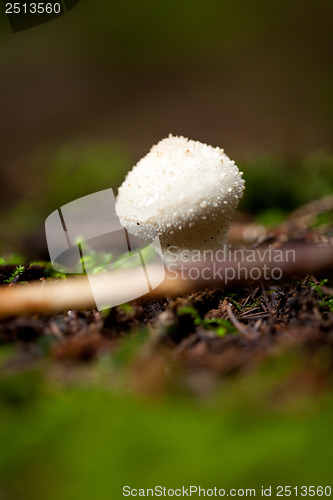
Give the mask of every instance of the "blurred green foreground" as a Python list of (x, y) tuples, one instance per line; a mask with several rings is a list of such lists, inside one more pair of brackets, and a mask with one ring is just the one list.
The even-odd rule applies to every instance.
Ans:
[(331, 433), (333, 410), (333, 392), (316, 395), (305, 389), (288, 390), (288, 396), (284, 396), (284, 387), (295, 369), (296, 359), (271, 360), (259, 373), (232, 379), (224, 383), (212, 398), (196, 399), (177, 390), (154, 398), (111, 389), (113, 371), (105, 360), (94, 365), (94, 379), (87, 381), (84, 370), (79, 383), (76, 376), (71, 382), (71, 370), (67, 370), (66, 380), (59, 381), (60, 367), (53, 367), (53, 381), (45, 376), (46, 365), (19, 371), (12, 367), (7, 353), (7, 369), (3, 371), (0, 383), (0, 499), (51, 500), (70, 499), (77, 500), (122, 498), (122, 489), (126, 484), (132, 488), (153, 488), (158, 485), (173, 489), (193, 485), (209, 488), (256, 488), (259, 497), (262, 486), (332, 486), (332, 464), (333, 454)]

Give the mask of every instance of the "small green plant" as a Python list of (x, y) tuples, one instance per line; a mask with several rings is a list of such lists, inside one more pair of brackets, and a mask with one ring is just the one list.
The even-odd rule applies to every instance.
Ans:
[(333, 295), (325, 293), (325, 289), (324, 291), (323, 288), (324, 287), (328, 284), (328, 279), (324, 279), (319, 282), (320, 283), (316, 283), (312, 280), (309, 280), (309, 285), (310, 283), (311, 288), (315, 290), (320, 298), (324, 300), (318, 303), (319, 306), (324, 308), (328, 308), (330, 310), (329, 311), (333, 312)]
[(319, 303), (319, 306), (324, 307), (328, 307), (329, 311), (332, 312), (333, 312), (333, 299), (328, 299)]
[(98, 252), (90, 248), (89, 247), (84, 239), (80, 237), (78, 237), (75, 242), (79, 247), (81, 255), (80, 261), (80, 265), (77, 271), (80, 272), (81, 268), (86, 271), (89, 270), (89, 274), (98, 274), (107, 271), (107, 266), (112, 262), (113, 256), (110, 252)]
[(107, 270), (106, 266), (112, 262), (113, 257), (111, 253), (102, 253), (90, 250), (88, 254), (84, 256), (84, 262), (82, 258), (82, 260), (86, 269), (89, 269), (91, 274), (97, 274), (108, 271)]
[(46, 278), (61, 279), (66, 279), (66, 274), (55, 270), (51, 262), (47, 261), (32, 261), (34, 262), (30, 262), (29, 267), (40, 267), (44, 268), (44, 277)]
[(127, 303), (125, 303), (118, 306), (118, 308), (122, 310), (127, 314), (132, 314), (134, 311), (134, 309), (132, 305)]
[(232, 333), (233, 334), (238, 333), (236, 329), (228, 320), (221, 318), (211, 318), (213, 319), (201, 318), (198, 312), (195, 308), (190, 306), (187, 306), (182, 308), (178, 311), (178, 315), (190, 315), (193, 317), (195, 326), (200, 326), (207, 330), (213, 330), (217, 336), (222, 337), (228, 333)]
[[(85, 271), (89, 270), (89, 274), (97, 274), (106, 272), (110, 270), (109, 264), (112, 264), (112, 268), (113, 270), (134, 268), (138, 266), (138, 261), (134, 259), (128, 259), (129, 255), (128, 251), (120, 254), (115, 261), (114, 255), (110, 252), (99, 252), (89, 248), (87, 242), (81, 238), (77, 238), (75, 242), (81, 250), (82, 256), (80, 260), (80, 264)], [(143, 258), (146, 264), (152, 261), (155, 256), (154, 250), (150, 246), (140, 249)]]
[(242, 307), (240, 303), (236, 301), (233, 297), (236, 297), (236, 294), (234, 293), (230, 294), (229, 293), (227, 300), (239, 310), (242, 310)]
[(16, 268), (9, 278), (3, 282), (5, 283), (14, 284), (12, 283), (18, 281), (19, 276), (25, 271), (25, 266), (21, 265), (20, 265), (16, 267)]
[(314, 281), (310, 279), (309, 282), (310, 285), (312, 289), (314, 289), (321, 298), (323, 298), (325, 297), (325, 293), (323, 292), (322, 287), (326, 285), (328, 281), (327, 279), (324, 279), (319, 282), (320, 283), (315, 283)]

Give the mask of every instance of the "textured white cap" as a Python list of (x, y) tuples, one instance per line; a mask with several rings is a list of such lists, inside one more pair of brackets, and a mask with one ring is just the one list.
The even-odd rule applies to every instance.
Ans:
[(151, 148), (150, 152), (138, 162), (128, 174), (119, 189), (116, 205), (116, 210), (121, 222), (129, 232), (144, 239), (159, 236), (163, 251), (171, 247), (175, 253), (188, 250), (190, 255), (193, 250), (220, 249), (227, 241), (227, 233), (232, 215), (244, 191), (244, 181), (241, 173), (233, 161), (219, 148), (185, 138), (170, 135)]

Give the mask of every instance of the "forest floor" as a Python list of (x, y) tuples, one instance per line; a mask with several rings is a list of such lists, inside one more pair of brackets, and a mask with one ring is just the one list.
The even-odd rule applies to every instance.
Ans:
[[(326, 269), (317, 276), (307, 275), (270, 282), (238, 285), (229, 289), (215, 288), (196, 290), (180, 296), (156, 298), (143, 297), (103, 313), (94, 309), (64, 310), (54, 314), (38, 313), (4, 317), (0, 320), (0, 498), (6, 500), (60, 500), (67, 498), (78, 500), (121, 498), (123, 486), (152, 488), (157, 484), (171, 488), (194, 485), (210, 488), (254, 488), (259, 496), (263, 484), (275, 488), (281, 485), (330, 487), (332, 455), (331, 428), (333, 409), (333, 292), (332, 269)], [(250, 244), (255, 246), (265, 241), (278, 245), (286, 241), (330, 247), (332, 240), (332, 224), (304, 228), (302, 219), (301, 229), (282, 224)], [(26, 287), (29, 282), (40, 282), (40, 286), (47, 286), (49, 280), (66, 278), (54, 276), (49, 264), (22, 262), (3, 263), (0, 268), (0, 279), (5, 288)], [(230, 236), (239, 238), (239, 228), (250, 229), (246, 223), (231, 226)]]
[[(246, 376), (269, 359), (283, 357), (288, 353), (298, 357), (297, 367), (286, 388), (284, 380), (282, 393), (304, 390), (314, 392), (323, 390), (332, 378), (333, 366), (333, 291), (332, 270), (328, 268), (325, 276), (305, 276), (297, 280), (280, 280), (273, 284), (258, 282), (225, 290), (218, 288), (197, 290), (178, 297), (141, 298), (103, 313), (93, 309), (64, 311), (59, 314), (34, 314), (0, 319), (0, 346), (10, 345), (26, 365), (42, 359), (62, 367), (85, 365), (93, 367), (94, 361), (109, 358), (117, 365), (119, 358), (124, 358), (118, 371), (130, 370), (131, 386), (141, 391), (154, 394), (165, 390), (168, 386), (181, 387), (200, 396), (208, 395), (221, 379), (237, 373)], [(0, 266), (0, 280), (9, 287), (23, 286), (30, 281), (41, 281), (45, 286), (50, 275), (50, 264), (29, 264)], [(329, 245), (332, 241), (330, 227), (297, 231), (297, 244), (313, 242)], [(289, 237), (284, 223), (268, 235), (269, 243), (278, 244)], [(294, 224), (292, 237), (296, 238)], [(231, 234), (237, 231), (232, 227)]]

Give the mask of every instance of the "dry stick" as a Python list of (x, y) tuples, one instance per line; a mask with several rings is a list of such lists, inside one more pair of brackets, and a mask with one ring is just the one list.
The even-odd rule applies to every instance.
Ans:
[[(88, 307), (97, 307), (87, 276), (54, 281), (50, 280), (42, 283), (34, 282), (24, 285), (17, 285), (13, 287), (4, 286), (0, 287), (0, 316), (7, 316), (35, 312), (56, 312), (71, 309), (78, 309)], [(140, 296), (142, 287), (142, 268), (127, 269), (108, 272), (99, 275), (94, 285), (94, 291), (100, 298), (105, 297), (105, 304), (112, 303), (120, 304), (127, 301), (129, 292), (134, 296)], [(191, 284), (181, 280), (171, 281), (166, 278), (154, 295), (172, 295), (175, 289), (179, 293), (186, 292)], [(157, 278), (160, 274), (160, 267), (150, 266), (149, 275), (153, 281), (156, 272)]]
[[(71, 309), (78, 309), (88, 307), (96, 307), (94, 296), (87, 276), (55, 281), (50, 280), (45, 283), (35, 282), (20, 286), (10, 287), (0, 287), (0, 316), (7, 316), (35, 312), (56, 312)], [(134, 297), (136, 288), (138, 289), (137, 295), (141, 296), (141, 291), (142, 269), (131, 269), (104, 273), (99, 276), (94, 285), (94, 291), (100, 297), (105, 296), (105, 304), (112, 303), (126, 303), (129, 291)], [(175, 284), (166, 279), (159, 288), (161, 294), (172, 294), (174, 286), (180, 293), (186, 289), (186, 283), (178, 280)], [(155, 271), (159, 275), (161, 269), (150, 267), (149, 275), (152, 279)]]
[(258, 331), (251, 327), (240, 322), (234, 315), (230, 304), (227, 307), (227, 311), (229, 318), (231, 322), (239, 332), (240, 336), (248, 340), (256, 340), (260, 334)]
[[(241, 261), (192, 263), (188, 270), (182, 268), (182, 273), (178, 273), (178, 278), (174, 279), (175, 273), (166, 273), (166, 278), (160, 286), (147, 295), (148, 298), (183, 294), (193, 290), (214, 287), (224, 288), (229, 287), (248, 286), (263, 280), (263, 275), (265, 267), (268, 274), (275, 266), (282, 270), (284, 280), (291, 278), (300, 279), (312, 274), (319, 276), (324, 272), (333, 271), (333, 246), (320, 246), (312, 244), (300, 244), (292, 247), (286, 245), (280, 249), (287, 250), (294, 250), (296, 256), (295, 261), (283, 262), (270, 262), (267, 257), (254, 263)], [(36, 312), (56, 312), (64, 310), (91, 307), (95, 307), (95, 301), (87, 277), (75, 278), (58, 281), (48, 281), (42, 285), (38, 282), (22, 285), (16, 285), (10, 288), (6, 286), (0, 287), (0, 316), (6, 316)], [(106, 303), (121, 303), (127, 301), (129, 289), (133, 297), (137, 288), (137, 296), (141, 295), (141, 269), (129, 269), (101, 274), (98, 280), (98, 289), (99, 303), (104, 296)], [(250, 280), (246, 275), (254, 267), (261, 272)], [(191, 272), (193, 268), (198, 269), (199, 279), (191, 279)], [(160, 269), (152, 266), (148, 272), (160, 274)], [(225, 283), (225, 274), (228, 269), (228, 276), (235, 275)], [(243, 269), (239, 274), (238, 265)], [(207, 276), (213, 277), (207, 280)]]

